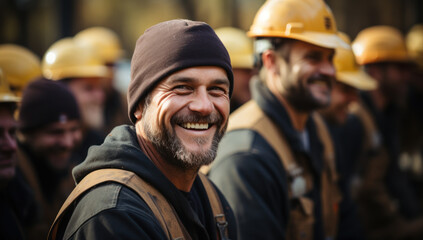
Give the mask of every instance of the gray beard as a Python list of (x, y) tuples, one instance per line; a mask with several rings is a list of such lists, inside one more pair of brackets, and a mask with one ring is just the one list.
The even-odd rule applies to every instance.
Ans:
[[(144, 132), (147, 138), (166, 161), (171, 164), (180, 168), (187, 170), (193, 169), (198, 170), (201, 166), (210, 164), (216, 156), (219, 141), (223, 137), (224, 131), (217, 130), (213, 137), (211, 148), (201, 152), (191, 152), (186, 149), (180, 140), (176, 135), (173, 129), (168, 130), (163, 126), (159, 129), (153, 129), (151, 123), (148, 111), (144, 111), (142, 120), (141, 121)], [(203, 138), (196, 138), (195, 141), (200, 146), (206, 143), (207, 139)], [(147, 110), (148, 107), (144, 109)]]

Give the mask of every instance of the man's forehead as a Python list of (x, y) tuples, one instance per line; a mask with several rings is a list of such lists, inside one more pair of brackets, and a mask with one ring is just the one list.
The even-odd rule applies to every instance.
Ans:
[(172, 74), (166, 78), (165, 78), (163, 82), (171, 83), (182, 82), (200, 82), (210, 80), (217, 83), (226, 84), (229, 86), (230, 82), (227, 75), (226, 71), (222, 68), (213, 66), (200, 66), (198, 67), (194, 67), (183, 69)]

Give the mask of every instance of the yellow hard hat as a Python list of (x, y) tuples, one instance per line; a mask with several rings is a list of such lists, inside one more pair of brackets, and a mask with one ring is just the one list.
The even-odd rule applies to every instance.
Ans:
[(335, 20), (331, 11), (327, 5), (321, 0), (267, 0), (259, 10), (248, 33), (249, 37), (275, 37), (296, 39), (302, 41), (315, 45), (327, 48), (333, 48), (340, 47), (349, 48), (349, 45), (343, 42), (337, 35), (337, 28)]
[(374, 26), (365, 29), (360, 32), (355, 39), (352, 44), (352, 48), (356, 57), (358, 64), (362, 65), (371, 63), (386, 62), (405, 62), (410, 60), (409, 56), (407, 52), (404, 38), (400, 31), (390, 26)]
[(77, 42), (81, 44), (85, 44), (96, 49), (96, 50), (106, 63), (113, 63), (117, 61), (123, 55), (123, 51), (121, 45), (118, 35), (113, 31), (107, 28), (103, 27), (92, 27), (81, 31), (77, 34), (76, 34), (74, 38)]
[(228, 51), (231, 60), (231, 64), (233, 68), (246, 68), (250, 69), (253, 68), (253, 43), (251, 39), (247, 37), (246, 32), (240, 29), (235, 28), (231, 27), (225, 27), (214, 30)]
[(46, 52), (42, 61), (42, 72), (45, 78), (55, 80), (60, 80), (66, 78), (91, 77), (109, 77), (109, 70), (105, 67), (103, 62), (94, 49), (79, 44), (71, 38), (64, 38), (54, 43)]
[[(337, 48), (335, 54), (333, 61), (336, 71), (336, 77), (337, 81), (344, 83), (360, 90), (373, 90), (377, 88), (377, 84), (376, 80), (363, 71), (356, 62), (355, 57), (351, 49)], [(342, 32), (338, 32), (338, 34), (345, 42), (350, 43), (350, 38), (346, 34)]]
[(20, 98), (15, 95), (10, 89), (9, 85), (5, 77), (1, 68), (0, 69), (0, 102), (19, 102), (20, 100)]
[(4, 76), (7, 80), (8, 84), (19, 92), (32, 80), (37, 77), (41, 76), (41, 63), (39, 57), (29, 50), (21, 46), (13, 44), (2, 44), (0, 47), (0, 68), (2, 68)]
[(406, 37), (406, 46), (408, 51), (410, 55), (416, 62), (420, 67), (421, 68), (423, 68), (423, 24), (417, 24), (412, 27), (408, 33)]

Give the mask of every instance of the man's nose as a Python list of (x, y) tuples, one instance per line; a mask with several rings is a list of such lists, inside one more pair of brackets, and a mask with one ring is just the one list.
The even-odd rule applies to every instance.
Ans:
[(69, 132), (69, 133), (62, 134), (64, 135), (60, 138), (60, 142), (62, 146), (70, 149), (74, 147), (75, 143), (75, 139), (76, 140), (73, 134)]
[(210, 98), (209, 94), (208, 94), (206, 89), (199, 89), (195, 94), (192, 100), (189, 105), (189, 109), (192, 111), (200, 113), (202, 115), (208, 115), (213, 111), (214, 107), (213, 103)]
[(100, 104), (104, 104), (106, 95), (104, 89), (100, 87), (96, 87), (92, 92), (93, 98), (95, 98), (97, 103)]
[(334, 77), (336, 71), (332, 61), (326, 60), (320, 64), (320, 73), (321, 73), (328, 76)]
[(2, 146), (3, 149), (9, 151), (16, 151), (17, 149), (17, 144), (16, 139), (13, 135), (9, 134), (5, 134), (3, 141)]

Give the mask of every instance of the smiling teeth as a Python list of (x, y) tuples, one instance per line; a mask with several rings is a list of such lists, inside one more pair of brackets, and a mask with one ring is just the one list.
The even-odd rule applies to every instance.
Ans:
[(181, 125), (183, 126), (183, 127), (187, 129), (199, 129), (203, 130), (204, 129), (208, 129), (208, 123), (185, 123)]

